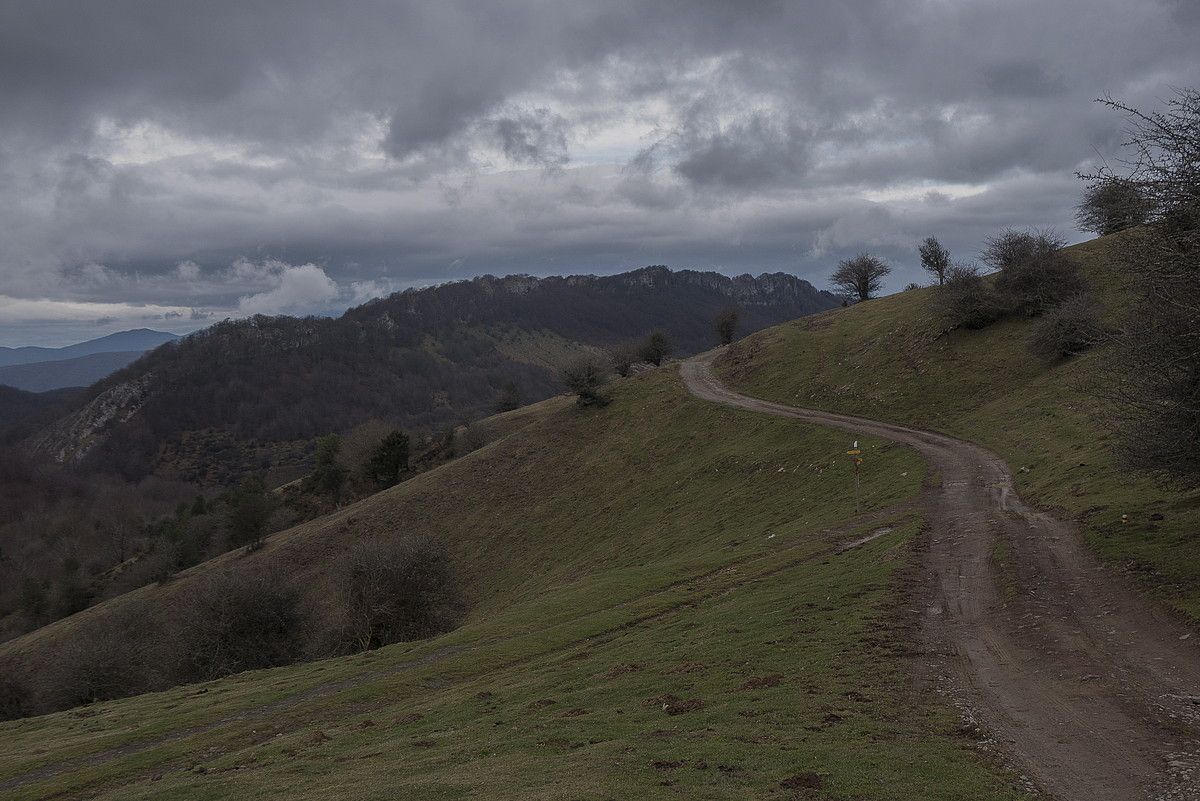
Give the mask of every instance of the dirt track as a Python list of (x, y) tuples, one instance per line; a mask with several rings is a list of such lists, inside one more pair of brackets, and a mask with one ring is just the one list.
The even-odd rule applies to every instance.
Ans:
[[(925, 556), (931, 581), (923, 620), (933, 648), (943, 653), (954, 690), (1001, 749), (1047, 794), (1065, 801), (1200, 800), (1200, 638), (1139, 598), (1084, 550), (1072, 525), (1026, 506), (1014, 492), (1009, 467), (992, 451), (945, 435), (833, 413), (802, 409), (743, 396), (723, 386), (711, 373), (712, 352), (683, 363), (680, 370), (691, 392), (704, 399), (757, 412), (797, 419), (903, 443), (917, 449), (940, 475), (941, 485), (930, 494), (927, 516), (932, 530)], [(1004, 574), (1000, 575), (993, 554), (998, 542), (1006, 552)]]

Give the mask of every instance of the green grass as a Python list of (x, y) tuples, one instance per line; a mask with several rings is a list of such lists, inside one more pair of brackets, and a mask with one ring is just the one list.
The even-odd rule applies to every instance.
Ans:
[[(1127, 573), (1183, 615), (1200, 621), (1200, 491), (1165, 487), (1150, 477), (1120, 467), (1114, 445), (1101, 424), (1099, 403), (1082, 388), (1095, 381), (1099, 352), (1066, 362), (1047, 363), (1031, 355), (1026, 347), (1033, 323), (1012, 319), (979, 331), (959, 331), (939, 338), (931, 305), (934, 289), (921, 289), (802, 319), (755, 334), (736, 344), (717, 363), (718, 374), (746, 393), (769, 399), (940, 430), (984, 444), (998, 452), (1014, 469), (1018, 490), (1031, 501), (1079, 520), (1085, 540), (1104, 558)], [(1109, 256), (1112, 240), (1096, 240), (1069, 249), (1112, 316), (1120, 307), (1122, 281)]]
[[(575, 799), (644, 798), (1008, 799), (1021, 797), (960, 726), (958, 715), (924, 685), (919, 638), (904, 597), (920, 520), (908, 504), (920, 488), (924, 471), (914, 452), (876, 441), (864, 442), (872, 467), (863, 482), (863, 518), (855, 518), (844, 434), (692, 400), (672, 370), (622, 382), (610, 407), (585, 412), (559, 402), (506, 438), (395, 488), (278, 536), (250, 559), (281, 564), (318, 586), (328, 555), (358, 538), (420, 529), (448, 541), (467, 579), (474, 610), (462, 628), (436, 639), (357, 656), (255, 673), (0, 726), (0, 780), (70, 759), (81, 761), (5, 797), (382, 799), (386, 798)], [(206, 565), (168, 586), (136, 594), (121, 603), (156, 603), (204, 578)], [(9, 648), (46, 648), (88, 620), (85, 616)], [(886, 525), (894, 529), (864, 546), (838, 555), (836, 545)], [(780, 786), (787, 778), (812, 772), (820, 790)], [(662, 710), (668, 695), (696, 704), (678, 715)]]

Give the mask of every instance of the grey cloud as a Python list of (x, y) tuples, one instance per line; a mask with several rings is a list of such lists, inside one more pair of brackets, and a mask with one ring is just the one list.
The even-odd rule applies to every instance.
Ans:
[(506, 156), (516, 164), (550, 167), (563, 167), (569, 162), (568, 137), (570, 126), (565, 118), (546, 109), (518, 110), (509, 115), (491, 120), (489, 125)]
[(1006, 61), (1001, 63), (984, 66), (982, 70), (986, 87), (998, 97), (1033, 97), (1051, 95), (1062, 91), (1064, 84), (1057, 76), (1052, 75), (1044, 65), (1037, 62)]
[[(1131, 3), (1120, 0), (978, 0), (968, 3), (908, 4), (877, 0), (819, 4), (722, 0), (643, 2), (364, 2), (339, 9), (317, 0), (218, 1), (188, 6), (144, 0), (74, 3), (63, 0), (13, 0), (0, 6), (0, 295), (218, 310), (272, 289), (269, 284), (225, 280), (236, 258), (318, 265), (340, 287), (386, 287), (499, 271), (612, 271), (647, 261), (740, 270), (791, 268), (820, 280), (842, 248), (877, 247), (907, 270), (915, 258), (903, 241), (934, 232), (963, 252), (999, 226), (1048, 223), (1067, 227), (1078, 189), (1071, 172), (1119, 143), (1120, 120), (1089, 102), (1107, 92), (1144, 107), (1200, 73), (1197, 5), (1189, 0)], [(325, 298), (328, 289), (316, 279), (295, 297)]]
[(719, 185), (739, 189), (786, 184), (794, 185), (804, 178), (809, 166), (810, 137), (801, 125), (792, 120), (761, 112), (757, 112), (724, 126), (714, 125), (710, 131), (690, 131), (682, 135), (678, 146), (683, 155), (673, 167), (681, 176), (698, 185)]

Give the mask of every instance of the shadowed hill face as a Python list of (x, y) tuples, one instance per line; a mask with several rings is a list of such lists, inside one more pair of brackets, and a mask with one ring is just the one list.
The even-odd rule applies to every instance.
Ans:
[(744, 332), (834, 306), (835, 298), (798, 279), (781, 274), (733, 278), (711, 273), (648, 268), (619, 276), (534, 279), (526, 276), (480, 279), (402, 293), (353, 309), (339, 319), (274, 317), (222, 323), (157, 350), (94, 388), (78, 415), (43, 433), (34, 441), (44, 451), (137, 477), (158, 470), (184, 432), (217, 430), (237, 443), (305, 440), (332, 431), (343, 431), (373, 416), (410, 429), (432, 430), (488, 414), (508, 382), (516, 383), (525, 402), (542, 399), (560, 390), (555, 368), (583, 348), (607, 346), (663, 328), (683, 355), (714, 345), (713, 318), (730, 304), (742, 309)]
[(13, 436), (20, 436), (20, 432), (33, 425), (48, 423), (52, 420), (78, 398), (82, 396), (83, 390), (77, 389), (64, 389), (42, 393), (34, 393), (0, 384), (0, 443)]
[(33, 393), (0, 384), (0, 425), (6, 428), (19, 422), (28, 415), (43, 407), (45, 403)]

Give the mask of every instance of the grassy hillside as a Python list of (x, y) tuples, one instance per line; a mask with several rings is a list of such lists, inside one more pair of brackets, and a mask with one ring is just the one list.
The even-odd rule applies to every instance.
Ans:
[[(264, 551), (200, 566), (166, 587), (147, 588), (4, 646), (4, 652), (30, 654), (123, 604), (162, 603), (233, 559), (289, 566), (300, 582), (319, 593), (323, 565), (350, 541), (422, 531), (448, 542), (467, 578), (473, 609), (465, 625), (447, 636), (352, 657), (262, 672), (0, 726), (0, 791), (7, 798), (486, 798), (491, 799), (710, 798), (999, 799), (1020, 797), (934, 692), (920, 692), (919, 643), (906, 592), (920, 520), (909, 505), (924, 479), (920, 462), (910, 451), (871, 441), (862, 514), (855, 516), (842, 434), (706, 404), (687, 395), (674, 371), (661, 370), (622, 382), (610, 407), (586, 413), (558, 400), (525, 414), (528, 425), (460, 459), (320, 520), (272, 537)], [(839, 546), (874, 534), (874, 539), (848, 551)]]
[[(1133, 475), (1118, 466), (1114, 446), (1101, 424), (1099, 406), (1085, 388), (1097, 379), (1098, 352), (1072, 360), (1049, 363), (1028, 353), (1032, 322), (1012, 319), (979, 331), (957, 331), (939, 338), (931, 304), (934, 290), (922, 288), (792, 322), (746, 337), (717, 361), (717, 372), (730, 384), (750, 394), (778, 401), (942, 430), (981, 443), (1000, 453), (1015, 470), (1020, 493), (1037, 503), (1079, 520), (1085, 538), (1104, 558), (1130, 574), (1183, 614), (1200, 621), (1200, 490), (1163, 487), (1149, 476)], [(1111, 316), (1122, 301), (1122, 278), (1109, 258), (1110, 240), (1100, 239), (1067, 249)]]

